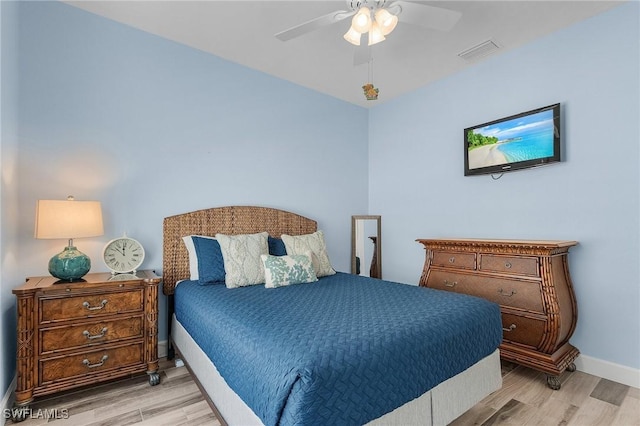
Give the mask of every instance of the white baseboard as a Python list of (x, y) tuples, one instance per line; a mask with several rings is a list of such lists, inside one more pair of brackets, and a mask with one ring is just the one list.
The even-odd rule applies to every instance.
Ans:
[(575, 362), (577, 370), (596, 376), (637, 388), (640, 388), (640, 370), (591, 357), (581, 354), (576, 360)]
[(158, 344), (158, 358), (163, 358), (167, 356), (168, 350), (168, 341), (166, 340), (162, 341), (159, 341)]

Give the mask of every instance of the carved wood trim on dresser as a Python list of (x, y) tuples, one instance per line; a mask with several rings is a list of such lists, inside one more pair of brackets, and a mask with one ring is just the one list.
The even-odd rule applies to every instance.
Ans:
[(161, 278), (151, 271), (138, 271), (136, 275), (128, 274), (95, 273), (84, 276), (83, 280), (74, 282), (60, 281), (51, 276), (27, 278), (26, 283), (12, 290), (17, 298), (17, 381), (15, 395), (15, 406), (27, 407), (36, 397), (146, 371), (151, 385), (159, 383), (157, 346), (158, 288)]
[(491, 240), (467, 239), (417, 239), (425, 248), (427, 254), (419, 285), (431, 288), (473, 295), (487, 299), (499, 304), (501, 308), (503, 327), (503, 342), (500, 347), (502, 358), (546, 373), (548, 385), (555, 390), (560, 388), (558, 377), (564, 370), (575, 371), (574, 361), (580, 352), (568, 342), (575, 329), (577, 320), (577, 307), (568, 265), (568, 250), (578, 242), (571, 241)]

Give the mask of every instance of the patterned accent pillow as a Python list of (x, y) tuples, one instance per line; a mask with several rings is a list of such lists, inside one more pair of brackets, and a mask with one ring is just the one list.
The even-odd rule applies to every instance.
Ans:
[(332, 267), (327, 252), (323, 232), (317, 231), (311, 234), (297, 236), (293, 236), (284, 234), (281, 237), (284, 242), (286, 249), (288, 255), (294, 255), (303, 254), (308, 251), (312, 252), (312, 261), (317, 277), (321, 277), (335, 274), (336, 272)]
[(265, 282), (264, 269), (260, 256), (263, 254), (268, 254), (268, 232), (261, 232), (263, 233), (234, 235), (216, 234), (216, 238), (219, 243), (224, 261), (225, 277), (225, 283), (228, 288), (233, 288), (257, 284), (261, 284)]
[(260, 255), (265, 271), (265, 288), (275, 288), (295, 284), (310, 283), (318, 280), (311, 260), (312, 252), (306, 252), (306, 254), (286, 256)]

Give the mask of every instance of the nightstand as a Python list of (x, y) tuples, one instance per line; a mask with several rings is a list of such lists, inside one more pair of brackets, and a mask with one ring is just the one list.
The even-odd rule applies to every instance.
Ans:
[(75, 282), (60, 281), (51, 276), (28, 278), (25, 284), (12, 290), (17, 298), (17, 384), (15, 394), (15, 407), (27, 407), (36, 397), (143, 372), (148, 373), (150, 386), (159, 383), (157, 347), (158, 286), (162, 279), (151, 271), (138, 271), (136, 275), (113, 275), (109, 273), (92, 273)]

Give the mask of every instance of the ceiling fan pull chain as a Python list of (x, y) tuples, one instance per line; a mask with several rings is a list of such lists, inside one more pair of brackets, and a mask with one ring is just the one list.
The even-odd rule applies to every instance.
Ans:
[(364, 92), (365, 96), (367, 100), (378, 100), (379, 89), (374, 87), (373, 80), (373, 58), (370, 58), (368, 65), (368, 81), (362, 88)]

